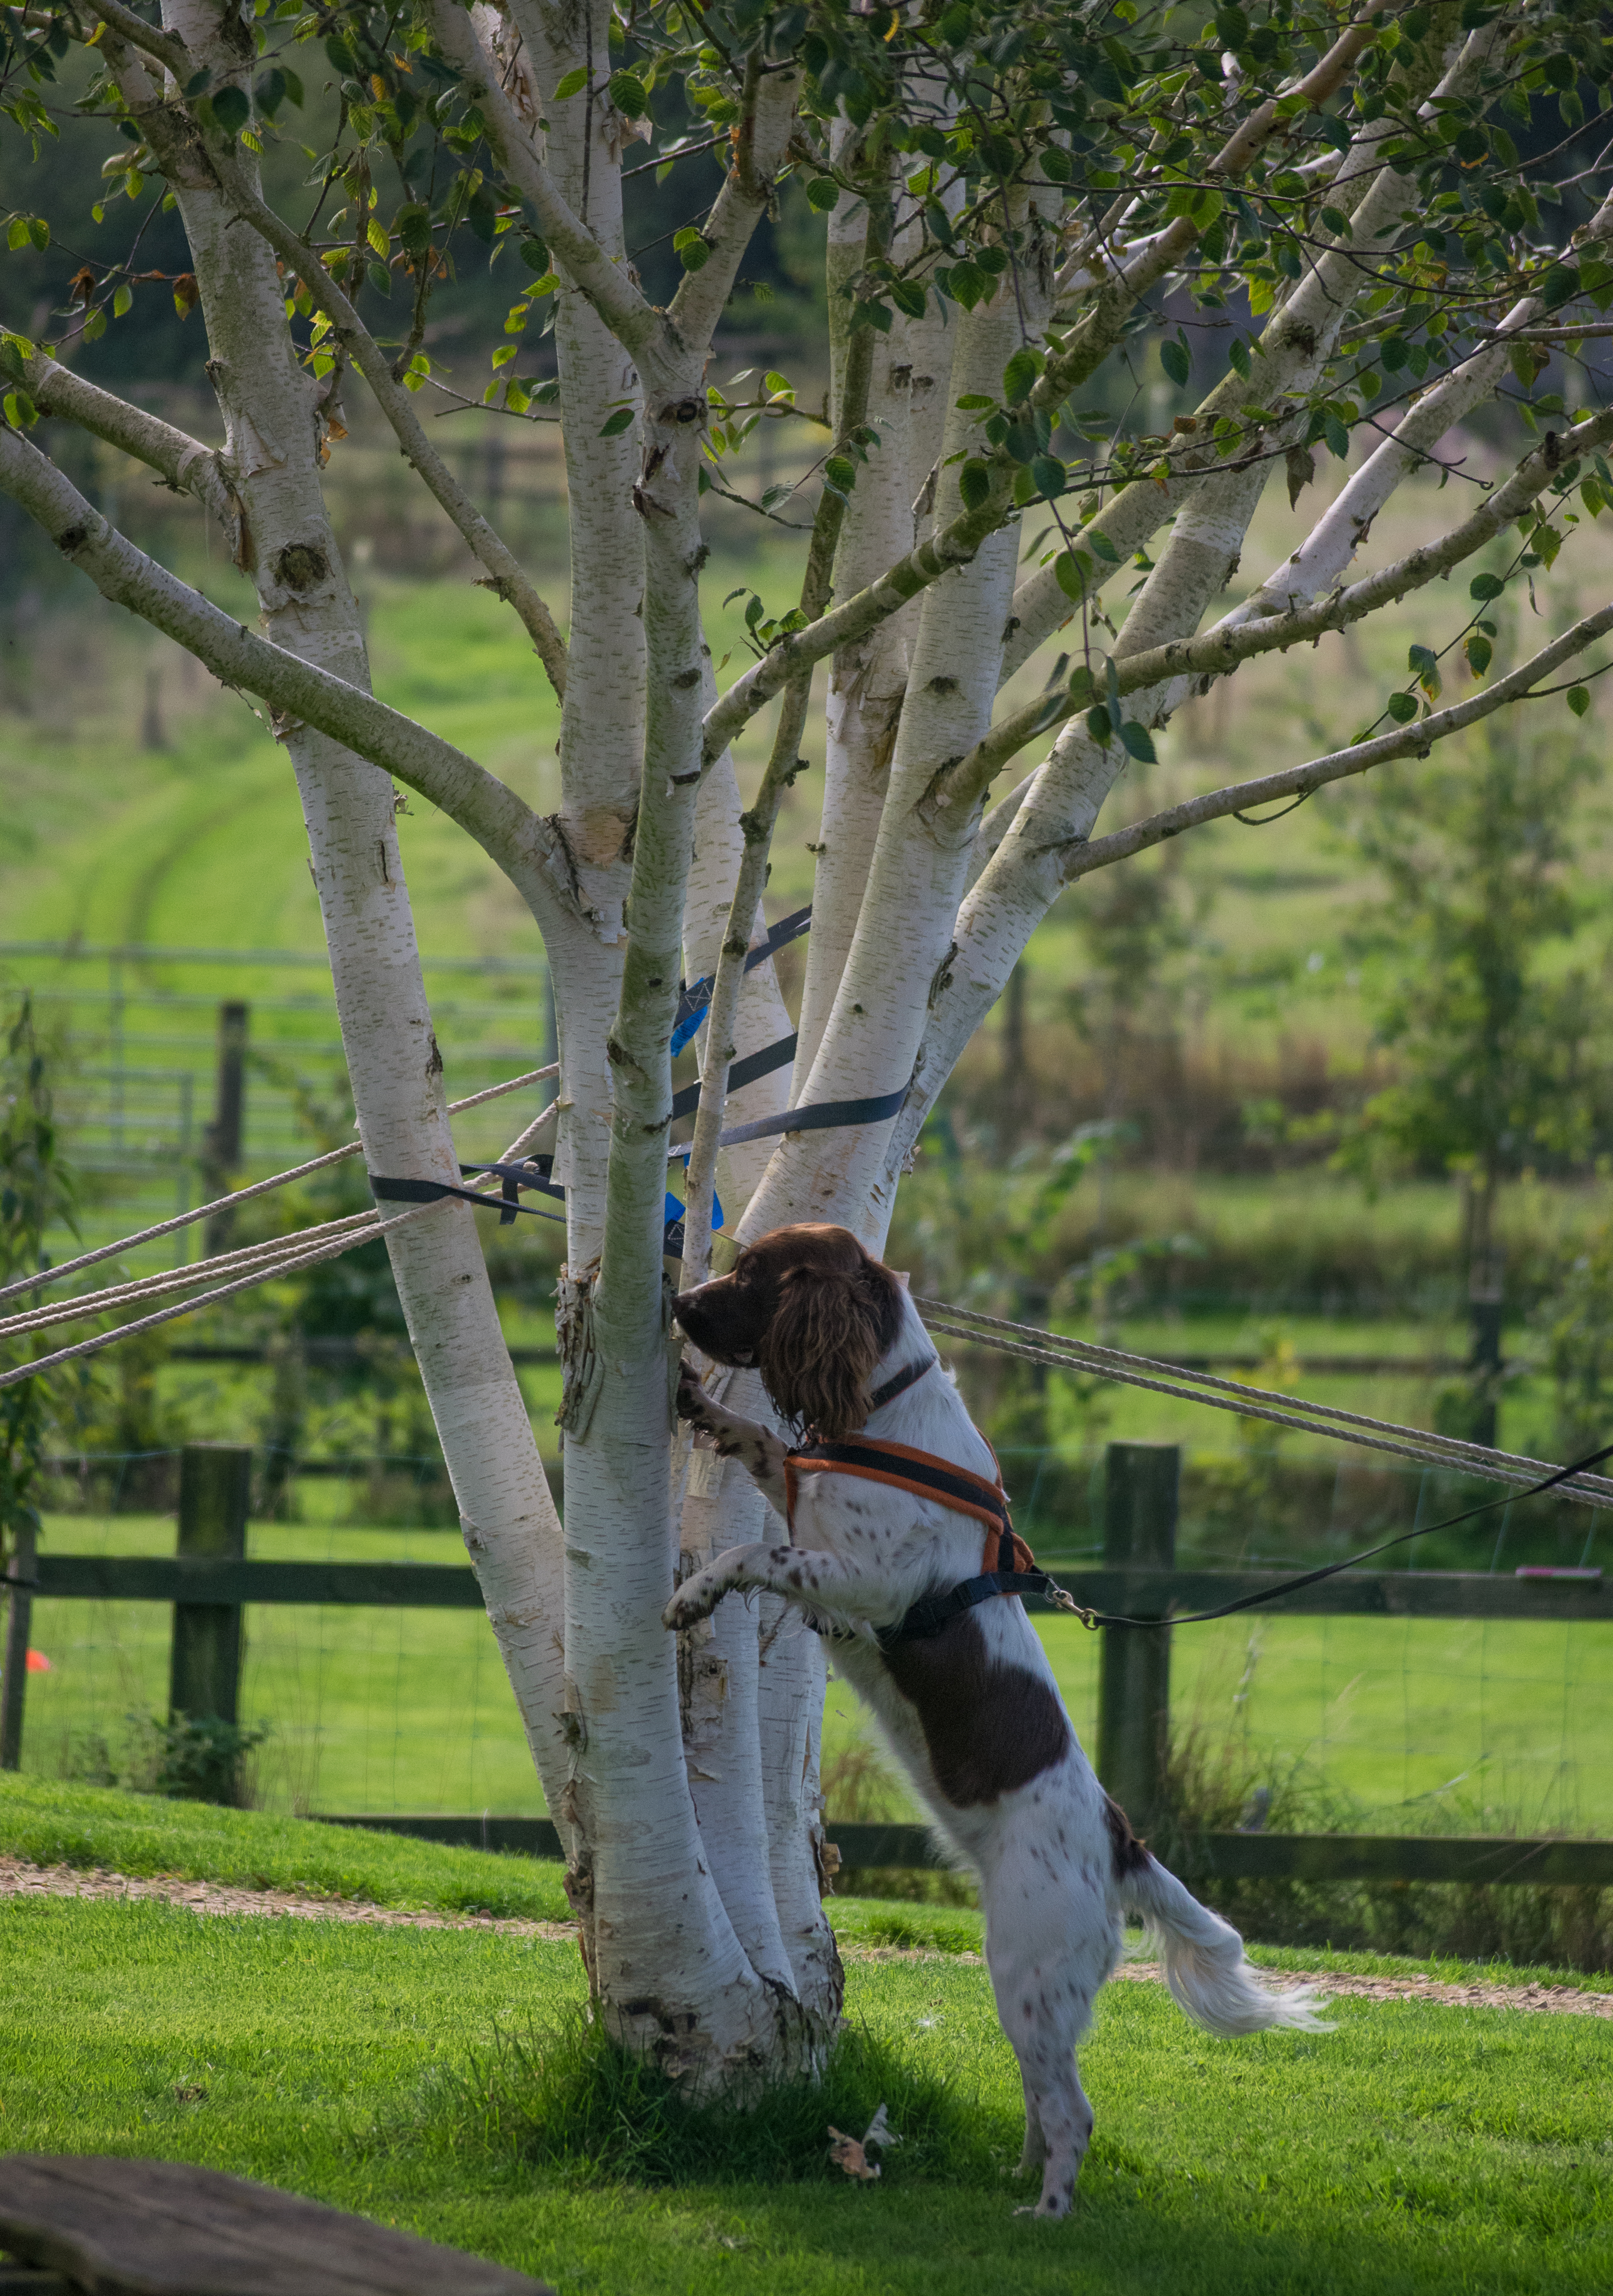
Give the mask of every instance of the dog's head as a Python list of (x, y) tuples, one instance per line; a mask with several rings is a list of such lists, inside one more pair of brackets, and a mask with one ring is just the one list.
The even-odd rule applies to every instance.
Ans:
[(876, 1365), (896, 1343), (904, 1317), (899, 1278), (868, 1253), (847, 1229), (826, 1224), (806, 1223), (778, 1228), (743, 1250), (731, 1273), (680, 1295), (674, 1303), (677, 1321), (699, 1349), (720, 1363), (757, 1367), (779, 1411), (832, 1440), (858, 1430), (868, 1415), (867, 1382)]

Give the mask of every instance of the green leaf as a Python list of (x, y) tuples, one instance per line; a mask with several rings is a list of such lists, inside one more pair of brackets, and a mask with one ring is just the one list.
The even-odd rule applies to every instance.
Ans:
[(1078, 663), (1071, 672), (1069, 682), (1069, 691), (1071, 701), (1078, 706), (1088, 701), (1094, 690), (1094, 682), (1090, 667)]
[(246, 126), (250, 115), (250, 103), (245, 92), (237, 86), (228, 85), (219, 90), (211, 100), (213, 115), (219, 127), (228, 135), (234, 136)]
[(1418, 706), (1414, 697), (1408, 693), (1397, 692), (1390, 695), (1387, 705), (1388, 714), (1397, 724), (1407, 724), (1416, 717)]
[(1103, 703), (1099, 703), (1087, 711), (1085, 721), (1088, 734), (1102, 746), (1106, 747), (1112, 737), (1113, 730), (1109, 709)]
[[(411, 201), (399, 208), (395, 214), (392, 226), (406, 253), (417, 257), (426, 254), (431, 244), (430, 209), (422, 201)], [(523, 255), (530, 243), (523, 242)]]
[(840, 196), (840, 187), (826, 176), (817, 176), (806, 184), (806, 197), (809, 205), (815, 212), (824, 213), (831, 211), (837, 206)]
[(1347, 240), (1352, 236), (1349, 219), (1342, 211), (1329, 205), (1321, 210), (1321, 220), (1325, 227), (1338, 239)]
[(1407, 365), (1411, 349), (1402, 336), (1391, 334), (1384, 339), (1380, 348), (1380, 360), (1386, 371), (1391, 373), (1397, 373)]
[(1324, 416), (1323, 435), (1330, 450), (1336, 458), (1346, 459), (1349, 452), (1349, 437), (1346, 427), (1337, 415), (1330, 412)]
[(1250, 355), (1248, 344), (1240, 340), (1234, 340), (1228, 349), (1229, 364), (1243, 379), (1248, 380), (1250, 373)]
[(977, 510), (984, 506), (989, 498), (991, 491), (990, 466), (983, 460), (972, 457), (965, 460), (959, 472), (959, 493), (967, 510)]
[(1160, 346), (1161, 365), (1168, 379), (1179, 387), (1187, 383), (1191, 371), (1191, 356), (1185, 342), (1179, 340), (1171, 340)]
[(635, 420), (635, 409), (622, 406), (610, 414), (598, 435), (603, 439), (618, 436), (629, 428)]
[(1093, 526), (1082, 530), (1082, 538), (1098, 556), (1112, 565), (1118, 565), (1120, 562), (1118, 551), (1105, 533)]
[(997, 403), (989, 397), (977, 393), (969, 393), (960, 397), (955, 403), (960, 411), (990, 411)]
[(565, 76), (557, 86), (554, 93), (556, 101), (566, 101), (581, 92), (586, 85), (588, 75), (585, 68), (577, 68)]
[(1568, 708), (1576, 718), (1584, 718), (1591, 707), (1591, 694), (1584, 685), (1576, 685), (1569, 689), (1566, 697)]
[(1482, 676), (1488, 668), (1493, 658), (1493, 647), (1489, 639), (1478, 632), (1472, 632), (1467, 638), (1464, 650), (1470, 668), (1475, 676)]
[(48, 221), (41, 217), (31, 217), (28, 219), (27, 227), (29, 239), (36, 250), (42, 252), (48, 248), (50, 242), (50, 226)]
[(967, 311), (971, 311), (988, 291), (990, 283), (987, 275), (974, 261), (965, 260), (952, 266), (947, 283), (950, 293)]
[(1575, 266), (1554, 263), (1549, 266), (1539, 283), (1539, 290), (1548, 310), (1553, 310), (1580, 292), (1581, 282), (1579, 271)]
[(643, 83), (635, 72), (624, 70), (611, 73), (609, 85), (610, 101), (618, 111), (630, 119), (638, 119), (646, 117), (649, 108), (649, 99)]
[(1086, 575), (1090, 573), (1092, 562), (1084, 553), (1073, 554), (1068, 550), (1060, 552), (1053, 562), (1053, 571), (1060, 590), (1073, 602), (1077, 603), (1085, 594)]
[(851, 457), (841, 455), (830, 455), (823, 465), (825, 479), (842, 494), (847, 493), (854, 488), (856, 476), (856, 464)]
[(1147, 763), (1157, 763), (1157, 752), (1150, 734), (1139, 722), (1130, 721), (1120, 726), (1119, 737), (1127, 753), (1135, 760)]
[(899, 280), (891, 283), (888, 290), (891, 299), (905, 315), (914, 319), (922, 319), (928, 306), (927, 288), (916, 282)]
[(1056, 499), (1063, 491), (1067, 482), (1068, 474), (1064, 463), (1057, 457), (1048, 455), (1038, 455), (1031, 461), (1030, 472), (1038, 494), (1050, 500)]
[(113, 300), (114, 316), (119, 317), (125, 316), (131, 308), (133, 301), (132, 291), (127, 283), (120, 283), (115, 291)]
[(1022, 348), (1015, 351), (1003, 370), (1003, 403), (1010, 407), (1019, 404), (1028, 394), (1036, 381), (1037, 366), (1035, 356), (1028, 348)]
[(1494, 574), (1486, 572), (1476, 576), (1470, 585), (1470, 597), (1478, 602), (1486, 603), (1502, 594), (1505, 586), (1502, 579)]

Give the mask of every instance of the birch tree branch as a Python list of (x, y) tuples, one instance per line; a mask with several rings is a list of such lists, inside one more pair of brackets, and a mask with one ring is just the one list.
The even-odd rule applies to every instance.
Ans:
[(1511, 702), (1540, 698), (1530, 691), (1536, 684), (1613, 628), (1613, 604), (1583, 619), (1515, 671), (1463, 703), (1433, 714), (1409, 726), (1275, 774), (1201, 795), (1100, 839), (1075, 840), (1070, 847), (1061, 872), (1065, 884), (1211, 821), (1285, 798), (1306, 799), (1328, 783), (1405, 757), (1426, 756), (1435, 743), (1475, 724)]
[[(787, 685), (766, 768), (754, 804), (740, 819), (744, 846), (709, 1001), (700, 1097), (688, 1163), (681, 1290), (688, 1290), (705, 1280), (710, 1267), (711, 1207), (736, 1022), (752, 925), (766, 880), (767, 857), (782, 798), (801, 766), (800, 750), (810, 702), (811, 670), (799, 672)], [(811, 618), (820, 616), (832, 589), (833, 569), (847, 509), (844, 495), (825, 486), (820, 495), (800, 596), (801, 610)], [(874, 329), (864, 326), (852, 339), (840, 393), (835, 445), (843, 450), (867, 419), (874, 359)], [(888, 200), (871, 201), (865, 246), (869, 257), (889, 245), (891, 210)]]
[[(1271, 318), (1256, 346), (1260, 364), (1247, 381), (1235, 372), (1223, 378), (1194, 411), (1199, 430), (1208, 432), (1223, 415), (1238, 420), (1251, 405), (1273, 405), (1305, 376), (1321, 373), (1361, 286), (1360, 258), (1349, 241), (1334, 243)], [(1142, 478), (1127, 484), (1092, 524), (1114, 542), (1121, 563), (1181, 504), (1182, 494), (1210, 468), (1200, 455), (1167, 450), (1162, 460), (1183, 470), (1183, 480)], [(1007, 682), (1046, 638), (1119, 570), (1118, 564), (1087, 574), (1081, 600), (1069, 600), (1049, 563), (1021, 583), (1015, 594), (1003, 654), (1002, 680)], [(1377, 147), (1395, 132), (1393, 121), (1381, 119), (1364, 127), (1346, 159), (1362, 185), (1351, 217), (1352, 240), (1364, 246), (1414, 192), (1412, 181), (1377, 158)], [(1500, 20), (1474, 31), (1421, 107), (1422, 117), (1433, 118), (1433, 106), (1466, 94), (1506, 24)], [(1417, 52), (1422, 61), (1414, 78), (1425, 87), (1434, 78), (1444, 33), (1437, 20)], [(1453, 29), (1457, 12), (1448, 5), (1441, 12)]]
[(156, 29), (118, 0), (86, 0), (93, 13), (126, 42), (168, 70), (183, 87), (195, 69), (190, 52), (181, 39)]
[[(1090, 378), (1120, 337), (1141, 297), (1179, 262), (1208, 226), (1185, 215), (1174, 220), (1142, 249), (1097, 296), (1091, 308), (1064, 339), (1029, 395), (1032, 405), (1052, 414), (1070, 391)], [(1347, 29), (1320, 62), (1281, 101), (1302, 97), (1307, 109), (1319, 109), (1341, 85), (1358, 57), (1378, 37), (1380, 14), (1404, 4), (1403, 0), (1370, 0), (1363, 19)], [(1247, 117), (1204, 171), (1208, 180), (1232, 179), (1243, 173), (1279, 125), (1278, 98), (1271, 98)]]
[(755, 667), (737, 679), (705, 718), (704, 758), (708, 766), (734, 738), (745, 724), (796, 676), (845, 644), (854, 643), (946, 573), (972, 561), (986, 538), (1004, 524), (1011, 512), (1012, 461), (999, 455), (990, 463), (991, 492), (978, 508), (965, 511), (869, 586), (803, 629), (782, 637)]
[(1177, 676), (1229, 671), (1246, 660), (1346, 627), (1451, 570), (1525, 512), (1566, 464), (1613, 439), (1613, 409), (1558, 434), (1551, 433), (1485, 504), (1437, 543), (1424, 545), (1327, 599), (1298, 610), (1238, 625), (1229, 624), (1205, 636), (1146, 649), (1116, 664), (1121, 695)]
[(773, 193), (774, 180), (785, 160), (794, 124), (799, 78), (797, 72), (764, 70), (759, 45), (747, 60), (744, 107), (738, 132), (733, 164), (720, 191), (703, 237), (710, 251), (703, 266), (684, 275), (668, 307), (667, 319), (687, 346), (704, 350), (709, 344), (733, 287), (741, 261)]
[[(1247, 605), (1200, 636), (1175, 640), (1114, 658), (1120, 696), (1170, 681), (1232, 672), (1246, 660), (1346, 627), (1450, 571), (1527, 509), (1566, 463), (1613, 438), (1613, 411), (1547, 439), (1480, 509), (1436, 544), (1426, 545), (1322, 603), (1250, 617)], [(940, 770), (927, 796), (926, 806), (968, 807), (978, 800), (1003, 764), (1050, 725), (1057, 697), (1044, 693), (997, 724), (965, 758)], [(1343, 523), (1337, 515), (1343, 496), (1324, 518), (1313, 539), (1334, 540)], [(1256, 595), (1269, 601), (1281, 589), (1281, 568)], [(1424, 412), (1425, 401), (1408, 418), (1407, 428)], [(1388, 455), (1398, 443), (1392, 439), (1378, 452)]]
[(667, 317), (649, 304), (629, 278), (626, 266), (615, 263), (561, 196), (511, 101), (467, 12), (454, 0), (425, 0), (424, 11), (442, 52), (459, 71), (463, 87), (482, 117), (487, 139), (504, 170), (528, 204), (548, 245), (563, 263), (569, 276), (658, 388), (675, 388), (682, 376)]
[(24, 359), (29, 393), (41, 414), (73, 422), (160, 472), (174, 489), (192, 493), (221, 525), (239, 564), (243, 507), (222, 473), (217, 453), (162, 419), (86, 381), (40, 349)]
[(258, 231), (289, 270), (299, 277), (315, 306), (330, 322), (331, 339), (341, 348), (364, 377), (398, 439), (405, 456), (487, 572), (487, 586), (513, 608), (526, 628), (558, 696), (564, 698), (567, 651), (552, 613), (522, 566), (428, 439), (409, 391), (394, 377), (390, 361), (365, 327), (350, 299), (325, 269), (316, 252), (264, 201), (232, 154), (215, 151), (213, 156), (224, 191), (243, 219)]
[[(549, 855), (547, 827), (514, 792), (463, 752), (362, 690), (251, 633), (117, 532), (41, 452), (14, 430), (0, 426), (0, 488), (42, 526), (67, 561), (86, 575), (102, 594), (177, 641), (224, 684), (259, 695), (278, 716), (299, 718), (391, 774), (457, 822), (530, 898)], [(561, 896), (549, 890), (549, 919), (538, 918), (544, 931), (561, 922)]]

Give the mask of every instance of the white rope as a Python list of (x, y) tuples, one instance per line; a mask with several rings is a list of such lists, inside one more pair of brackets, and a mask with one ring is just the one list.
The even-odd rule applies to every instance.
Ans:
[[(1280, 1396), (1147, 1359), (915, 1297), (913, 1303), (929, 1330), (1026, 1359), (1069, 1369), (1085, 1369), (1101, 1377), (1222, 1410), (1509, 1484), (1527, 1486), (1557, 1471), (1553, 1464), (1424, 1431)], [(1560, 1486), (1566, 1494), (1593, 1506), (1613, 1507), (1613, 1480), (1583, 1473)], [(1011, 1332), (1028, 1332), (1039, 1345), (997, 1335)]]
[[(338, 1235), (333, 1241), (279, 1257), (269, 1268), (258, 1268), (197, 1296), (86, 1341), (32, 1359), (0, 1374), (0, 1390), (76, 1357), (90, 1355), (137, 1333), (192, 1313), (299, 1267), (309, 1267), (354, 1250), (439, 1208), (441, 1203), (464, 1201), (452, 1196), (402, 1212), (383, 1221), (377, 1215), (373, 1226)], [(319, 1235), (316, 1228), (291, 1240), (300, 1243), (307, 1234)], [(345, 1221), (326, 1223), (327, 1229), (348, 1226)], [(501, 1198), (488, 1191), (487, 1201), (496, 1206)]]
[[(193, 1264), (0, 1319), (0, 1343), (37, 1329), (93, 1318), (144, 1300), (191, 1288), (258, 1267), (266, 1282), (276, 1272), (272, 1264), (307, 1247), (312, 1239), (332, 1238), (341, 1232), (378, 1231), (380, 1215), (373, 1210), (299, 1230)], [(356, 1234), (356, 1242), (370, 1241), (370, 1234)]]
[[(363, 1153), (363, 1142), (355, 1142), (221, 1198), (62, 1263), (0, 1287), (0, 1302), (21, 1292), (39, 1290), (84, 1268), (124, 1253), (302, 1178)], [(553, 1063), (490, 1087), (449, 1105), (446, 1114), (454, 1115), (559, 1074), (559, 1063)], [(558, 1101), (521, 1137), (526, 1140), (558, 1106)]]

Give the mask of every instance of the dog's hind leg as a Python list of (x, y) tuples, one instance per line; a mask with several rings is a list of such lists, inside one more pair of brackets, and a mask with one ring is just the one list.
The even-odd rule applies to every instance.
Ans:
[(1026, 2098), (1026, 2135), (1020, 2172), (1041, 2167), (1042, 2190), (1033, 2213), (1055, 2218), (1068, 2213), (1094, 2119), (1077, 2071), (1075, 2044), (1089, 2021), (1093, 1992), (1075, 1977), (1065, 1954), (1046, 1960), (1012, 1949), (993, 1956), (989, 1938), (987, 1949), (1000, 2021), (1018, 2059)]
[(1026, 2097), (1027, 2129), (1021, 2171), (1041, 2165), (1043, 2178), (1040, 2198), (1028, 2213), (1051, 2218), (1067, 2215), (1093, 2131), (1093, 2112), (1079, 2080), (1073, 2047), (1060, 2047), (1052, 2035), (1043, 2031), (1024, 2047), (1015, 2039)]
[(1025, 2136), (1021, 2156), (1016, 2173), (1021, 2176), (1043, 2169), (1047, 2155), (1046, 2142), (1042, 2129), (1036, 2095), (1022, 2070), (1022, 2078), (1026, 2121)]

